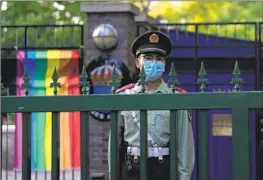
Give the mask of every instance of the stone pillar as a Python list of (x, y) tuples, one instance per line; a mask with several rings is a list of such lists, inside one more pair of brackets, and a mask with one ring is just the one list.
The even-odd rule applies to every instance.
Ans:
[[(85, 45), (84, 62), (87, 66), (91, 62), (93, 58), (105, 53), (97, 48), (92, 38), (92, 34), (94, 29), (99, 25), (103, 23), (107, 23), (113, 25), (116, 29), (118, 33), (119, 38), (118, 43), (115, 49), (109, 53), (113, 56), (122, 59), (124, 63), (128, 68), (131, 76), (135, 71), (135, 63), (133, 54), (131, 52), (131, 45), (137, 34), (137, 30), (136, 23), (134, 19), (134, 16), (139, 13), (139, 9), (135, 6), (131, 4), (125, 3), (82, 3), (81, 6), (81, 11), (87, 13), (87, 19), (85, 27)], [(90, 116), (90, 132), (89, 136), (90, 142), (89, 149), (90, 147), (90, 170), (93, 175), (100, 173), (104, 173), (107, 180), (108, 178), (108, 171), (107, 152), (108, 148), (109, 126), (109, 122), (99, 121), (94, 119)]]
[(149, 30), (157, 30), (157, 27), (153, 24), (158, 24), (159, 22), (159, 20), (157, 19), (155, 19), (145, 14), (141, 13), (140, 15), (136, 16), (135, 17), (135, 21), (137, 24), (139, 28), (138, 31), (139, 29), (139, 34), (141, 34)]
[(103, 23), (107, 23), (111, 24), (115, 27), (117, 31), (119, 36), (119, 40), (116, 49), (109, 53), (113, 56), (116, 56), (122, 59), (132, 75), (135, 70), (135, 66), (134, 57), (131, 52), (131, 45), (137, 34), (137, 30), (136, 23), (133, 17), (139, 13), (139, 8), (131, 4), (127, 3), (82, 3), (81, 6), (81, 11), (87, 13), (87, 18), (85, 30), (85, 56), (84, 54), (85, 60), (85, 64), (89, 64), (92, 58), (92, 57), (96, 57), (104, 53), (97, 48), (92, 38), (92, 34), (94, 29), (99, 25)]

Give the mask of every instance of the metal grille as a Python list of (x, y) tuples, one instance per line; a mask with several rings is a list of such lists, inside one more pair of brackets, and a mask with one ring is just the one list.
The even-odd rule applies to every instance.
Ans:
[[(157, 24), (153, 24), (150, 29), (154, 29), (162, 31), (169, 35), (169, 32), (176, 32), (176, 39), (174, 40), (179, 40), (180, 37), (186, 40), (190, 40), (194, 35), (194, 38), (191, 43), (192, 44), (187, 46), (179, 44), (175, 44), (174, 47), (175, 48), (223, 48), (221, 47), (228, 48), (236, 47), (234, 48), (243, 47), (247, 47), (248, 45), (239, 44), (241, 40), (252, 41), (252, 45), (257, 42), (259, 33), (258, 28), (259, 24), (255, 22), (235, 23), (215, 23), (185, 23)], [(211, 46), (210, 41), (211, 37), (216, 39), (216, 43)], [(200, 41), (199, 36), (200, 35), (206, 36), (206, 41)], [(234, 39), (239, 40), (234, 44), (229, 41)], [(179, 33), (181, 34), (179, 38)]]
[[(81, 111), (81, 169), (78, 173), (78, 179), (86, 180), (90, 177), (88, 152), (89, 138), (89, 120), (88, 111), (97, 110), (111, 110), (111, 165), (112, 169), (111, 174), (111, 179), (117, 179), (120, 165), (118, 162), (118, 126), (117, 115), (119, 110), (140, 110), (140, 133), (141, 137), (140, 141), (141, 147), (140, 151), (141, 156), (140, 158), (141, 170), (144, 169), (140, 175), (142, 180), (147, 180), (147, 130), (147, 110), (166, 109), (171, 109), (170, 120), (171, 142), (170, 140), (171, 179), (177, 179), (178, 175), (177, 168), (177, 158), (176, 160), (177, 148), (176, 137), (177, 131), (176, 114), (178, 110), (185, 109), (194, 109), (199, 111), (200, 115), (201, 132), (200, 137), (201, 144), (199, 153), (201, 158), (200, 173), (200, 179), (205, 180), (209, 180), (208, 149), (208, 125), (207, 118), (209, 109), (232, 109), (233, 117), (233, 170), (234, 180), (246, 180), (250, 178), (249, 144), (249, 132), (248, 121), (249, 109), (254, 108), (263, 108), (263, 92), (239, 92), (243, 81), (237, 62), (236, 62), (231, 82), (233, 85), (233, 91), (227, 92), (220, 92), (206, 93), (207, 85), (209, 84), (206, 71), (202, 62), (199, 77), (197, 82), (200, 86), (201, 92), (180, 94), (178, 93), (149, 95), (145, 94), (145, 75), (142, 70), (140, 77), (140, 84), (143, 86), (141, 94), (123, 96), (115, 94), (115, 92), (119, 85), (115, 68), (113, 67), (111, 78), (112, 93), (115, 95), (89, 95), (89, 85), (85, 66), (80, 77), (81, 80), (80, 85), (82, 94), (74, 96), (63, 96), (57, 95), (57, 89), (61, 87), (59, 82), (59, 78), (55, 68), (52, 78), (51, 87), (53, 88), (54, 96), (27, 96), (29, 92), (30, 78), (26, 70), (24, 74), (24, 81), (25, 97), (1, 96), (2, 106), (2, 112), (9, 113), (23, 112), (23, 147), (22, 153), (23, 157), (22, 176), (19, 173), (19, 177), (25, 180), (32, 178), (38, 179), (37, 173), (31, 172), (30, 137), (31, 129), (30, 124), (32, 112), (52, 112), (52, 169), (50, 173), (40, 173), (41, 179), (47, 179), (47, 175), (51, 175), (51, 180), (58, 180), (59, 176), (64, 179), (74, 179), (77, 177), (71, 172), (71, 177), (59, 171), (59, 150), (60, 146), (58, 129), (59, 117), (60, 112)], [(171, 67), (170, 80), (171, 90), (175, 92), (178, 80), (173, 64)], [(9, 179), (16, 179), (17, 173)], [(9, 178), (7, 174), (3, 180)], [(116, 103), (113, 106), (112, 102)]]
[(1, 44), (2, 50), (27, 48), (29, 49), (44, 48), (48, 49), (57, 48), (81, 48), (83, 45), (83, 25), (29, 25), (25, 26), (1, 26)]

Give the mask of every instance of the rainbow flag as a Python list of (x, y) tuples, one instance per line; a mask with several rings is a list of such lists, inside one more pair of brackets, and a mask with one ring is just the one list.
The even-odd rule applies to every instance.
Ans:
[[(56, 67), (59, 75), (59, 81), (62, 87), (58, 91), (58, 95), (75, 95), (80, 94), (78, 85), (79, 85), (79, 50), (28, 50), (26, 51), (21, 50), (17, 51), (17, 57), (16, 96), (24, 96), (24, 89), (22, 88), (24, 67), (26, 67), (30, 77), (30, 82), (32, 86), (29, 93), (29, 96), (48, 96), (53, 95), (53, 88), (48, 87), (52, 81), (52, 75), (55, 67)], [(32, 113), (31, 130), (32, 134), (31, 135), (31, 164), (32, 170), (38, 171), (51, 170), (52, 163), (51, 162), (51, 156), (52, 152), (51, 149), (52, 135), (51, 126), (52, 120), (50, 112), (44, 113), (40, 113)], [(60, 166), (61, 170), (72, 168), (80, 168), (80, 112), (64, 112), (60, 114)], [(15, 169), (21, 170), (22, 166), (22, 113), (16, 113), (15, 151), (14, 156), (14, 165)]]

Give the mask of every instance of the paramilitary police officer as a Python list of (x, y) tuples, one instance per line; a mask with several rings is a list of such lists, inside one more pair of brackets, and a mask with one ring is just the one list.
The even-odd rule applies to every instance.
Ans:
[[(132, 51), (136, 58), (136, 67), (140, 69), (144, 68), (147, 78), (146, 93), (173, 93), (162, 78), (162, 75), (165, 70), (165, 59), (171, 51), (172, 45), (171, 40), (163, 33), (156, 31), (148, 31), (135, 39), (132, 46)], [(148, 174), (149, 180), (170, 180), (169, 142), (170, 138), (169, 111), (148, 111), (147, 119), (148, 123)], [(140, 165), (139, 161), (140, 157), (140, 115), (139, 111), (121, 111), (119, 114), (119, 131), (121, 142), (126, 142), (127, 144), (124, 161), (120, 166), (122, 166), (121, 173), (121, 180), (140, 180)], [(178, 111), (178, 162), (179, 180), (190, 180), (194, 164), (195, 157), (193, 135), (190, 117), (188, 110)], [(141, 92), (142, 88), (137, 83), (127, 85), (118, 90), (117, 93), (130, 94), (136, 94)], [(109, 141), (108, 155), (109, 173), (111, 172), (110, 163), (110, 143)], [(178, 93), (183, 92), (179, 87), (176, 92)]]

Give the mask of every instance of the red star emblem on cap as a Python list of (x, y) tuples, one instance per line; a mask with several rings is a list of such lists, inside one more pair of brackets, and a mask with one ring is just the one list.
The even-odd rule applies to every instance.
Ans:
[(158, 43), (159, 41), (159, 36), (157, 34), (153, 33), (149, 38), (150, 43)]

